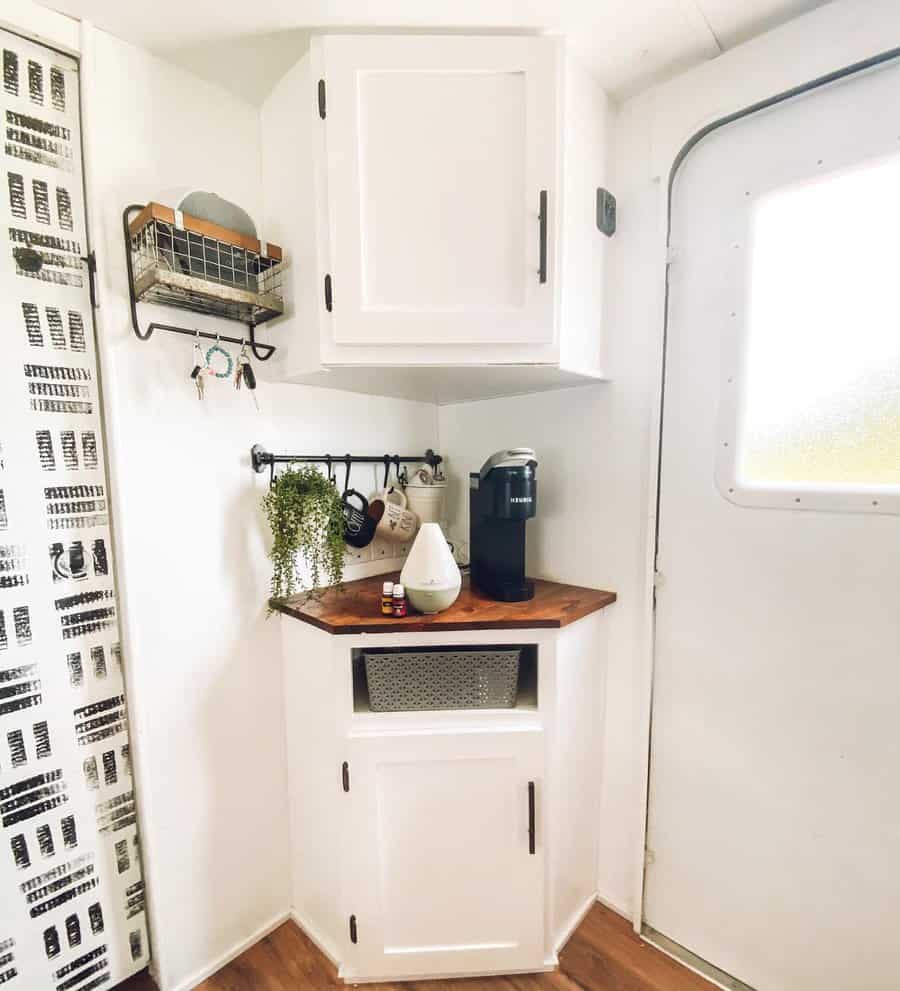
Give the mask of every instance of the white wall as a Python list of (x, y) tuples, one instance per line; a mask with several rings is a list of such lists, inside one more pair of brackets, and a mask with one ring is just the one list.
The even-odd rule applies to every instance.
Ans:
[(619, 110), (614, 132), (613, 191), (618, 199), (618, 229), (608, 261), (606, 331), (609, 335), (611, 383), (582, 389), (441, 408), (439, 416), (442, 450), (449, 457), (455, 485), (497, 448), (508, 445), (531, 445), (538, 451), (539, 506), (537, 518), (529, 524), (529, 566), (534, 574), (611, 588), (619, 593), (619, 603), (610, 611), (611, 633), (603, 770), (598, 889), (602, 898), (630, 915), (639, 910), (647, 761), (647, 731), (651, 669), (649, 638), (650, 541), (655, 511), (656, 440), (664, 300), (667, 179), (679, 147), (699, 128), (725, 114), (900, 43), (900, 8), (894, 0), (848, 0), (828, 5), (626, 102)]
[[(215, 382), (201, 405), (189, 379), (191, 341), (160, 333), (144, 344), (132, 335), (128, 318), (121, 213), (126, 203), (145, 202), (167, 188), (209, 188), (257, 213), (260, 208), (260, 153), (257, 109), (103, 32), (91, 31), (85, 42), (85, 99), (93, 222), (102, 290), (101, 343), (128, 680), (155, 968), (163, 991), (184, 986), (287, 913), (290, 903), (284, 720), (278, 623), (264, 619), (270, 569), (265, 525), (258, 508), (268, 478), (249, 469), (249, 448), (257, 441), (274, 451), (420, 450), (436, 444), (436, 415), (429, 406), (261, 382), (258, 413), (249, 394)], [(144, 326), (154, 309), (140, 307)], [(357, 479), (361, 488), (370, 484), (367, 472)]]
[(643, 573), (640, 538), (646, 463), (639, 436), (646, 433), (646, 410), (636, 409), (637, 385), (626, 378), (625, 364), (617, 361), (613, 383), (542, 394), (445, 407), (439, 410), (442, 451), (447, 453), (451, 483), (451, 502), (460, 510), (451, 527), (451, 536), (467, 534), (464, 481), (468, 472), (477, 470), (490, 452), (508, 446), (534, 446), (538, 457), (538, 515), (527, 524), (528, 572), (552, 579), (616, 590), (620, 600), (608, 613), (609, 628), (606, 725), (602, 762), (602, 816), (599, 890), (603, 896), (626, 912), (630, 909), (631, 855), (636, 822), (634, 768), (635, 708), (635, 659), (639, 654)]

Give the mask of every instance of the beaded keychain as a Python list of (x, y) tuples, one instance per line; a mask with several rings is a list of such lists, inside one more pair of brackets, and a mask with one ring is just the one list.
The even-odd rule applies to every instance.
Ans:
[[(219, 379), (229, 378), (233, 372), (234, 366), (234, 361), (230, 353), (217, 342), (207, 350), (205, 363), (209, 374)], [(218, 370), (214, 367), (213, 362), (219, 356), (224, 359), (226, 364), (223, 370)]]
[(257, 382), (247, 352), (247, 341), (241, 341), (241, 349), (236, 362), (228, 351), (220, 343), (217, 335), (216, 343), (209, 347), (204, 355), (199, 342), (200, 334), (198, 329), (192, 351), (192, 369), (190, 376), (194, 382), (199, 400), (204, 399), (205, 377), (210, 376), (220, 379), (229, 378), (234, 371), (234, 387), (239, 390), (244, 383), (250, 391), (257, 409), (259, 408), (255, 392)]

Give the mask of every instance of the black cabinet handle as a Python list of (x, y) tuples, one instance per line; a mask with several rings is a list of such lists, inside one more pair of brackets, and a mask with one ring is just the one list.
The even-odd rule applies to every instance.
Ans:
[(528, 781), (528, 825), (529, 847), (529, 854), (534, 855), (536, 851), (535, 803), (535, 781)]
[(543, 285), (547, 280), (547, 234), (548, 212), (548, 194), (546, 190), (541, 190), (539, 200), (539, 282)]

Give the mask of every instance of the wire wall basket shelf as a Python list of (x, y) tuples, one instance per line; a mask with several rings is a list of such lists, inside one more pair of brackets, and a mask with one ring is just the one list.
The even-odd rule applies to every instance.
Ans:
[(284, 264), (280, 247), (260, 241), (151, 202), (129, 224), (129, 232), (134, 294), (137, 300), (174, 306), (194, 312), (237, 320), (256, 326), (284, 313), (283, 282)]
[[(258, 341), (254, 328), (285, 313), (283, 289), (285, 262), (281, 247), (153, 202), (146, 205), (134, 204), (125, 207), (122, 218), (132, 327), (139, 340), (147, 341), (155, 330), (247, 346), (258, 360), (268, 360), (276, 352), (276, 346)], [(140, 328), (137, 305), (139, 301), (166, 305), (199, 314), (242, 322), (248, 331), (239, 338), (199, 329), (152, 321), (144, 331)]]

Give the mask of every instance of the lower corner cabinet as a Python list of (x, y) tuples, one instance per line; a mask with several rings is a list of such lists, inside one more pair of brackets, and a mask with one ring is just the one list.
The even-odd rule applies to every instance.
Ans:
[(356, 918), (356, 940), (343, 959), (345, 977), (401, 977), (540, 969), (544, 964), (544, 847), (538, 826), (544, 759), (542, 730), (535, 728), (523, 730), (413, 733), (394, 736), (368, 734), (350, 737), (348, 751), (352, 773), (348, 801), (350, 829), (346, 830), (343, 850), (345, 909)]
[[(557, 951), (595, 898), (600, 742), (604, 703), (606, 617), (599, 610), (559, 629), (540, 628), (441, 630), (439, 615), (412, 632), (387, 627), (384, 632), (343, 633), (303, 622), (300, 610), (281, 618), (284, 674), (295, 919), (336, 964), (346, 982), (513, 973), (553, 969)], [(516, 703), (513, 708), (379, 711), (369, 701), (364, 654), (372, 650), (415, 650), (427, 666), (429, 652), (500, 649), (522, 647)]]

